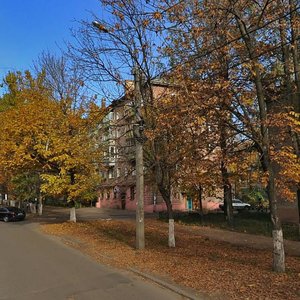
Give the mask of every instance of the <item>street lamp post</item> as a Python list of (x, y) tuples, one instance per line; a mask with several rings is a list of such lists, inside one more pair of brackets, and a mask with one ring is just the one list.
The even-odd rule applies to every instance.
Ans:
[(141, 116), (141, 74), (139, 68), (135, 67), (133, 70), (134, 80), (134, 86), (135, 108), (135, 120), (134, 131), (136, 151), (136, 249), (145, 249), (144, 226), (144, 176), (143, 153), (143, 120)]
[[(137, 66), (133, 68), (134, 82), (134, 95), (135, 101), (134, 105), (135, 111), (135, 121), (134, 130), (136, 153), (136, 249), (145, 249), (144, 219), (144, 175), (143, 152), (143, 121), (141, 113), (142, 96), (141, 91), (141, 85), (142, 79), (140, 70)], [(110, 31), (102, 24), (97, 21), (93, 21), (92, 25), (100, 31), (107, 34), (110, 34)]]

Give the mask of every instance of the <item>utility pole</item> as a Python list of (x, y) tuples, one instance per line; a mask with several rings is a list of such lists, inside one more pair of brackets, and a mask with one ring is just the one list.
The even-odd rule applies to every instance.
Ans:
[[(135, 139), (136, 155), (136, 216), (136, 249), (145, 249), (144, 221), (144, 175), (143, 152), (143, 144), (144, 140), (143, 131), (143, 120), (141, 112), (142, 98), (141, 88), (142, 84), (142, 79), (140, 67), (134, 66), (132, 72), (134, 76), (134, 96), (135, 122), (133, 130), (134, 135)], [(93, 21), (92, 24), (93, 26), (103, 33), (110, 34), (110, 31), (102, 24), (97, 21)]]
[(136, 152), (136, 249), (144, 249), (145, 247), (144, 220), (144, 175), (143, 152), (143, 119), (141, 113), (142, 98), (141, 89), (141, 83), (142, 79), (140, 70), (137, 66), (133, 69), (134, 81), (134, 90), (135, 104), (134, 102), (135, 110), (135, 117), (134, 132)]

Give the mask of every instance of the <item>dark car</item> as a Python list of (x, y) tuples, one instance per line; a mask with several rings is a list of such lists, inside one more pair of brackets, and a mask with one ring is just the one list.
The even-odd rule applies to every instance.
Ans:
[(5, 222), (21, 220), (24, 220), (26, 216), (26, 212), (21, 209), (14, 207), (0, 207), (0, 220), (2, 220)]

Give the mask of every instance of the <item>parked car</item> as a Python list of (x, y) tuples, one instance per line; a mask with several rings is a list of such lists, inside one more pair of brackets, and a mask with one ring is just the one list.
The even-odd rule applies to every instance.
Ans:
[(0, 207), (0, 220), (2, 220), (5, 222), (21, 220), (24, 220), (26, 216), (26, 215), (25, 211), (16, 207)]
[[(233, 199), (232, 202), (232, 206), (234, 210), (249, 210), (251, 207), (251, 205), (242, 201), (238, 199)], [(219, 206), (220, 209), (224, 210), (224, 203), (220, 203)]]

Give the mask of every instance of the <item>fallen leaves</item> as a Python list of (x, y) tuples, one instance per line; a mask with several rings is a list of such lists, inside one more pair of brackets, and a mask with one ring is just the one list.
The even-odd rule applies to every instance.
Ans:
[(177, 230), (175, 250), (167, 247), (167, 224), (158, 221), (148, 220), (145, 227), (146, 241), (146, 250), (135, 250), (135, 222), (127, 221), (100, 220), (98, 221), (41, 225), (44, 231), (51, 234), (81, 242), (69, 243), (75, 248), (89, 255), (101, 263), (124, 268), (135, 268), (150, 274), (168, 278), (180, 284), (206, 293), (214, 297), (226, 296), (231, 299), (299, 299), (300, 287), (299, 283), (300, 261), (298, 257), (287, 257), (287, 272), (283, 274), (274, 273), (271, 269), (272, 261), (272, 253), (268, 251), (256, 250), (244, 247), (236, 247), (226, 243), (210, 240), (190, 231), (185, 230), (185, 226), (176, 224)]

